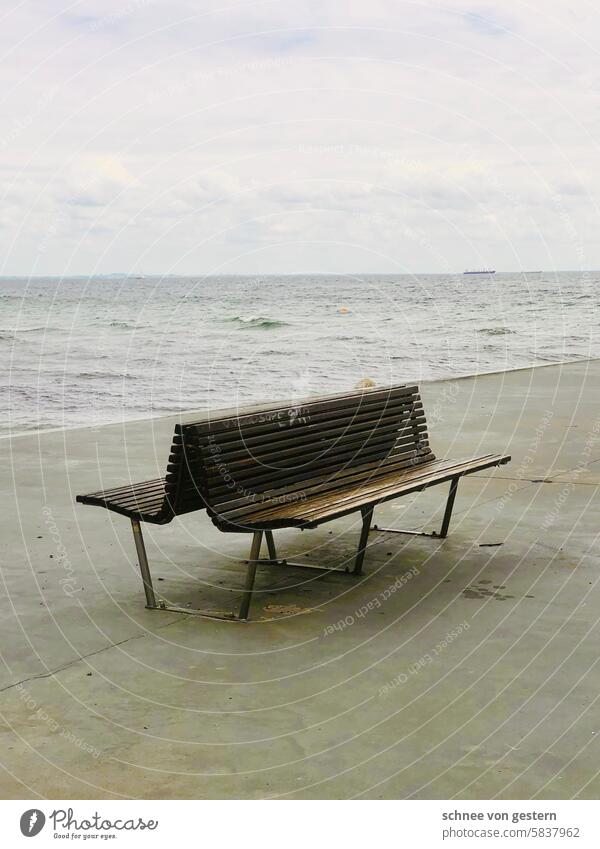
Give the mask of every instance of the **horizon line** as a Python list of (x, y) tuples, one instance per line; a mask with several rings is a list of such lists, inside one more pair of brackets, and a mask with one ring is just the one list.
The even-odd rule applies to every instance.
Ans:
[[(103, 272), (64, 274), (0, 274), (0, 280), (63, 279), (123, 277), (136, 279), (155, 278), (185, 278), (198, 277), (202, 278), (217, 277), (289, 277), (313, 275), (320, 276), (358, 277), (363, 276), (416, 276), (420, 275), (441, 276), (464, 275), (468, 270), (460, 271), (416, 271), (412, 272), (370, 271), (361, 272), (341, 271), (311, 271), (295, 272), (291, 271), (271, 272), (187, 272), (183, 273), (167, 272)], [(528, 269), (492, 270), (496, 274), (554, 274), (570, 272), (581, 273), (600, 273), (600, 269), (592, 268), (583, 269), (571, 268), (560, 268), (558, 269)], [(493, 269), (481, 271), (482, 276)]]

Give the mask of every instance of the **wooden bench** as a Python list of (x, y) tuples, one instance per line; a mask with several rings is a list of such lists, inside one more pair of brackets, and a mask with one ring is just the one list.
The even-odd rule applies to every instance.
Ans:
[[(426, 536), (446, 537), (459, 481), (461, 476), (509, 462), (510, 457), (499, 453), (457, 460), (436, 458), (430, 448), (426, 419), (417, 385), (400, 385), (308, 399), (296, 404), (277, 404), (209, 413), (192, 422), (177, 424), (165, 477), (76, 497), (79, 503), (103, 506), (131, 519), (148, 608), (179, 610), (155, 599), (140, 523), (164, 524), (185, 513), (206, 509), (214, 524), (223, 532), (252, 533), (253, 537), (239, 619), (248, 618), (257, 564), (307, 566), (293, 563), (277, 559), (273, 531), (279, 528), (311, 528), (354, 512), (362, 514), (362, 526), (352, 574), (360, 575), (374, 509), (380, 503), (449, 481), (450, 487), (440, 532)], [(264, 534), (269, 558), (259, 558)]]

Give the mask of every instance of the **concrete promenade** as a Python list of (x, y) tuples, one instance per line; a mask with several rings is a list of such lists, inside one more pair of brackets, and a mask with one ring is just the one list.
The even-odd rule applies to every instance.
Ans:
[[(175, 418), (26, 435), (0, 440), (2, 479), (1, 536), (0, 797), (5, 798), (505, 798), (598, 798), (600, 794), (600, 361), (581, 362), (422, 385), (436, 456), (468, 457), (494, 451), (512, 453), (512, 464), (461, 481), (449, 536), (445, 541), (373, 532), (362, 578), (266, 568), (259, 571), (252, 623), (226, 622), (145, 609), (129, 521), (108, 511), (74, 504), (75, 494), (163, 475)], [(226, 611), (239, 601), (249, 537), (219, 534), (203, 512), (182, 517), (163, 527), (143, 526), (156, 590), (175, 604)], [(310, 532), (282, 531), (275, 534), (282, 555), (321, 564), (351, 562), (360, 520), (354, 515)], [(376, 522), (411, 529), (438, 527), (446, 496), (446, 486), (381, 506)]]

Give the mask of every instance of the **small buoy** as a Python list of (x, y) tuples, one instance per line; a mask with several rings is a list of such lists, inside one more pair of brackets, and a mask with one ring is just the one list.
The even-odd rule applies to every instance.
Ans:
[(355, 388), (358, 389), (367, 388), (371, 388), (376, 385), (375, 381), (370, 378), (363, 378), (356, 384)]

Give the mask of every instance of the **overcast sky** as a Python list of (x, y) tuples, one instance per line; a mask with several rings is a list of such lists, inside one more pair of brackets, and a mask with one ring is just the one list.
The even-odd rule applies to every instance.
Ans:
[(1, 274), (174, 273), (388, 272), (449, 271), (487, 265), (502, 269), (600, 268), (600, 217), (598, 213), (600, 108), (600, 10), (588, 2), (404, 2), (400, 0), (285, 0), (210, 2), (203, 0), (87, 0), (69, 3), (47, 0), (7, 1), (1, 6), (0, 240)]

